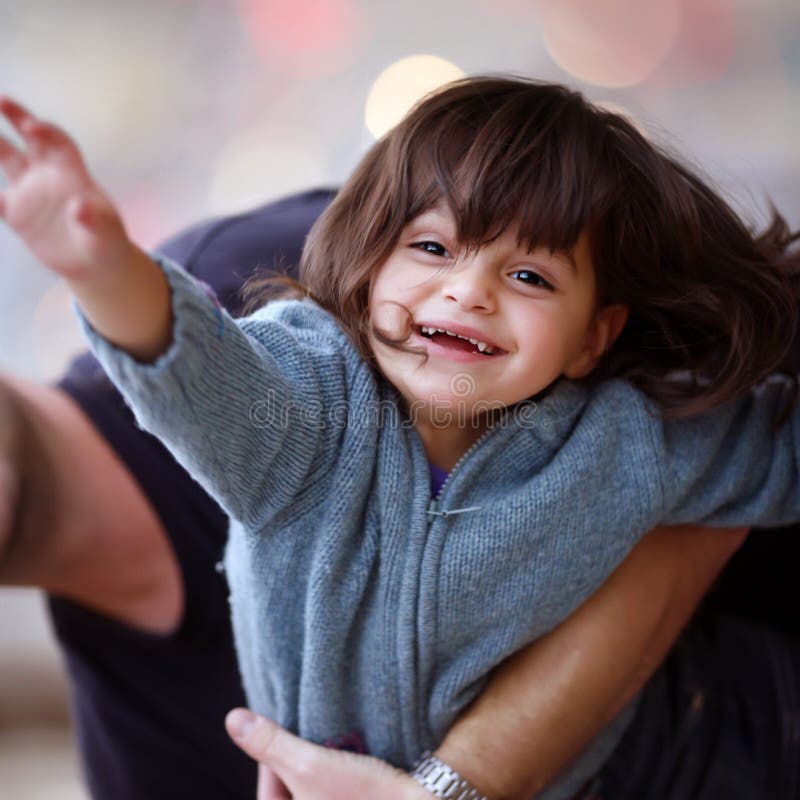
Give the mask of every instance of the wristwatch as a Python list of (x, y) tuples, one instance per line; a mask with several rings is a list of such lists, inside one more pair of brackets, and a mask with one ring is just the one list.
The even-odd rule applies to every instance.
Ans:
[(425, 751), (409, 775), (416, 781), (436, 797), (452, 800), (489, 800), (466, 781), (453, 769), (441, 761), (429, 751)]

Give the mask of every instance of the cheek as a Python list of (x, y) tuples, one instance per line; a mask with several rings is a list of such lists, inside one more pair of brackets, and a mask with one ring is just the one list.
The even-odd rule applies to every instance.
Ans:
[(566, 304), (562, 308), (560, 316), (563, 340), (571, 347), (582, 344), (594, 318), (594, 305), (584, 298), (575, 298), (574, 302)]
[(529, 314), (525, 324), (522, 328), (522, 343), (534, 368), (548, 372), (554, 371), (559, 374), (564, 364), (573, 357), (575, 352), (582, 347), (584, 336), (584, 327), (581, 320), (576, 319), (573, 314), (577, 313), (575, 309), (560, 305), (544, 309), (533, 315)]
[(525, 309), (525, 313), (520, 315), (520, 321), (517, 326), (526, 345), (537, 350), (545, 349), (549, 352), (560, 349), (559, 344), (563, 340), (569, 326), (569, 312), (564, 306), (553, 304), (551, 305), (543, 305), (531, 312), (530, 309)]

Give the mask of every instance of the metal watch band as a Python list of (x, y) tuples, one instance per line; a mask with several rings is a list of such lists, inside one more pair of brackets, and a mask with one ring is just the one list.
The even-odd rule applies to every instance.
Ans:
[(430, 751), (426, 751), (422, 755), (410, 775), (416, 781), (436, 797), (452, 800), (487, 800), (487, 798), (475, 789), (454, 770), (434, 756)]

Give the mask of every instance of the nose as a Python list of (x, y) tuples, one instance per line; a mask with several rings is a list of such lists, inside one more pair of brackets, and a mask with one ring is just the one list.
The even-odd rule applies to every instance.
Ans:
[(495, 310), (496, 299), (494, 292), (493, 279), (488, 266), (476, 258), (468, 262), (457, 265), (446, 273), (442, 290), (443, 297), (449, 301), (457, 303), (461, 309), (471, 311), (491, 312)]

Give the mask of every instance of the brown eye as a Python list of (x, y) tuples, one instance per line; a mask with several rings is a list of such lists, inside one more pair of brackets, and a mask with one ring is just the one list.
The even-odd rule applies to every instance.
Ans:
[(546, 289), (550, 291), (554, 291), (554, 287), (547, 281), (534, 271), (529, 269), (525, 269), (523, 270), (517, 270), (511, 273), (511, 277), (512, 277), (530, 286)]
[(413, 243), (411, 247), (418, 249), (430, 255), (443, 258), (449, 257), (449, 254), (446, 248), (438, 242), (430, 240), (427, 240)]

